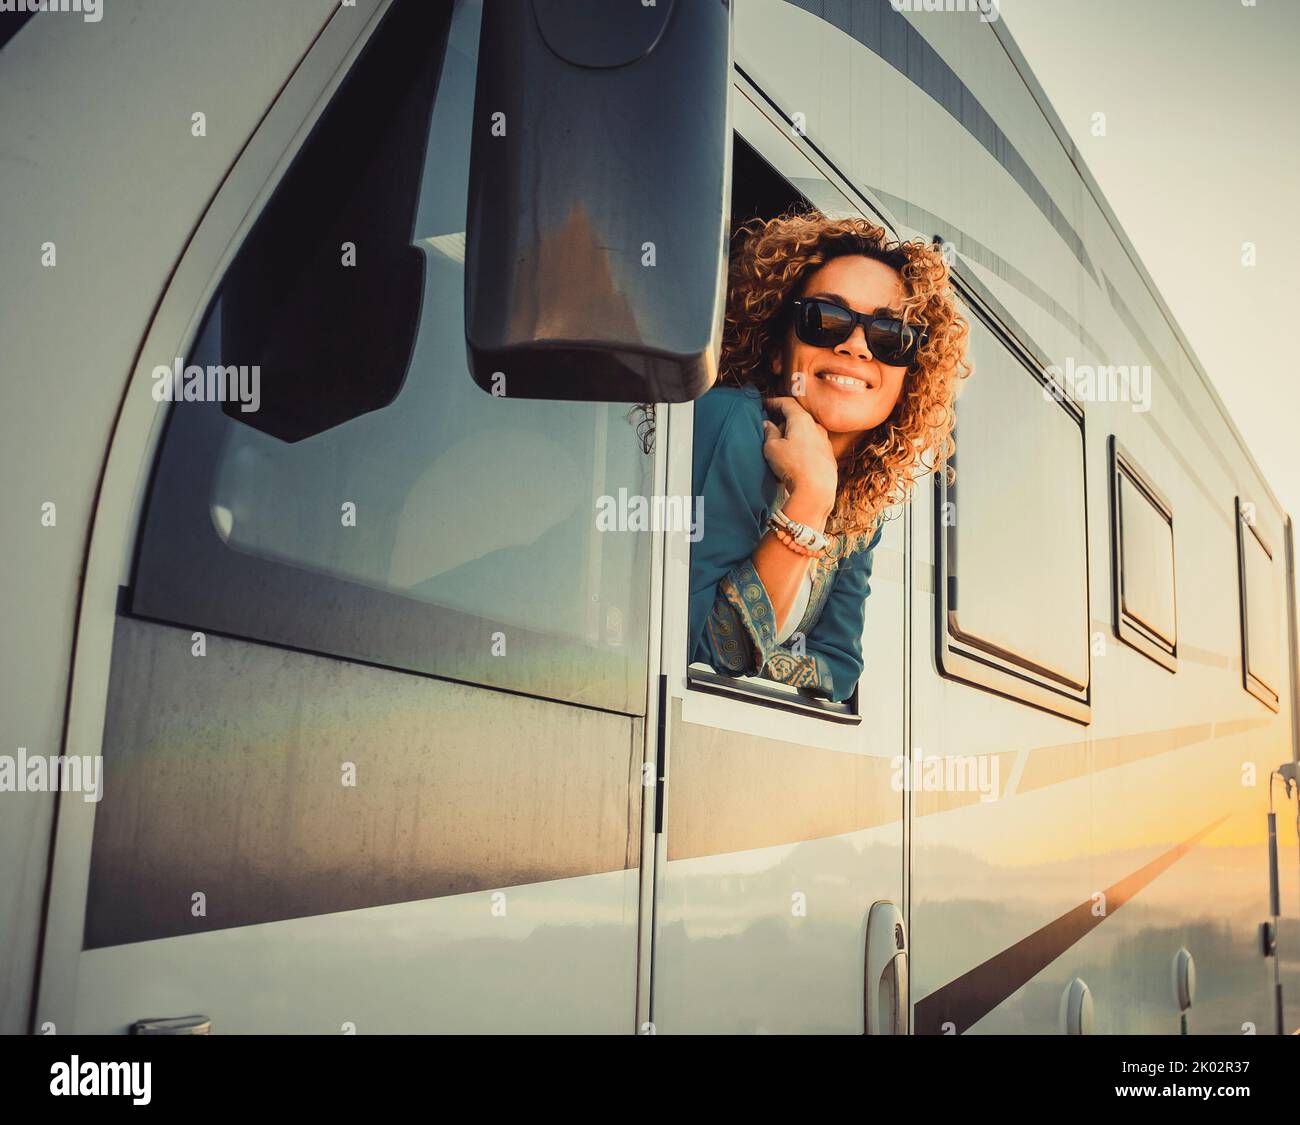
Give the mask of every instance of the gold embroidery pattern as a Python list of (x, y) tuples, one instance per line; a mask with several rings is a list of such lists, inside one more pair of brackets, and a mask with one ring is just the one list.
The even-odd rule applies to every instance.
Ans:
[(821, 671), (819, 662), (815, 654), (808, 654), (797, 656), (783, 646), (770, 657), (763, 671), (765, 677), (797, 687), (819, 687), (831, 690), (830, 675)]
[(775, 632), (769, 599), (751, 562), (747, 559), (726, 576), (718, 586), (723, 597), (715, 601), (706, 625), (713, 648), (728, 670), (737, 674), (752, 674), (760, 656), (775, 647)]

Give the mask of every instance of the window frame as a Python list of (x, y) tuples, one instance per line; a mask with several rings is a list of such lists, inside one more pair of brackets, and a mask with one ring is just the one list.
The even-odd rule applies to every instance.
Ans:
[[(685, 671), (687, 691), (741, 701), (748, 705), (790, 713), (846, 726), (859, 726), (864, 718), (861, 706), (860, 677), (848, 699), (841, 702), (820, 698), (807, 691), (761, 676), (733, 676), (719, 672), (702, 663), (692, 663), (687, 659)], [(739, 125), (733, 112), (730, 123), (734, 170), (736, 148), (743, 144), (787, 188), (792, 196), (820, 206), (805, 195), (772, 161), (763, 141), (771, 139), (766, 135), (752, 135)], [(839, 182), (790, 135), (785, 134), (793, 153), (821, 178), (827, 189), (843, 199), (845, 210), (879, 222), (881, 217), (869, 213), (860, 199), (847, 193)], [(766, 99), (737, 67), (733, 73), (732, 98), (745, 98), (758, 114), (771, 124), (771, 119), (758, 102)]]
[[(934, 474), (933, 542), (935, 577), (935, 658), (938, 675), (1085, 725), (1090, 724), (1092, 699), (1091, 590), (1087, 472), (1086, 410), (1066, 386), (1051, 377), (1045, 357), (1021, 341), (1026, 335), (1004, 311), (997, 314), (964, 278), (953, 274), (953, 285), (969, 316), (976, 317), (1004, 348), (1009, 359), (1021, 365), (1079, 427), (1084, 529), (1084, 618), (1087, 682), (1081, 690), (1072, 690), (1016, 661), (1017, 654), (978, 643), (962, 632), (951, 602), (951, 584), (959, 577), (955, 540), (942, 518), (947, 502), (957, 507), (957, 481), (950, 485), (942, 472)], [(958, 470), (960, 441), (949, 463)]]
[[(1117, 638), (1173, 674), (1177, 672), (1178, 607), (1176, 585), (1176, 545), (1172, 504), (1115, 435), (1111, 434), (1108, 439), (1111, 524), (1111, 574), (1113, 627)], [(1121, 514), (1121, 475), (1125, 476), (1169, 525), (1171, 538), (1171, 567), (1170, 578), (1174, 609), (1173, 641), (1169, 642), (1125, 608), (1123, 594), (1123, 532)]]
[(854, 691), (848, 699), (840, 703), (815, 697), (789, 685), (762, 677), (747, 676), (735, 677), (718, 672), (699, 662), (687, 665), (687, 685), (689, 689), (729, 698), (742, 699), (762, 706), (847, 724), (858, 725), (863, 719), (859, 705), (859, 685), (855, 684)]
[(1250, 663), (1248, 601), (1245, 528), (1249, 528), (1259, 546), (1265, 553), (1272, 568), (1276, 560), (1276, 555), (1259, 529), (1258, 520), (1248, 520), (1245, 516), (1245, 505), (1241, 496), (1237, 495), (1234, 499), (1238, 569), (1238, 602), (1240, 626), (1240, 646), (1242, 665), (1242, 683), (1245, 690), (1275, 713), (1280, 713), (1280, 693), (1251, 672)]

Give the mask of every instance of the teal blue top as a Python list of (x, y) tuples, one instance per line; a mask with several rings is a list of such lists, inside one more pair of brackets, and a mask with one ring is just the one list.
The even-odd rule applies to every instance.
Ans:
[(689, 611), (689, 660), (707, 663), (718, 672), (731, 675), (761, 675), (839, 702), (850, 698), (863, 670), (862, 637), (874, 551), (883, 530), (878, 528), (868, 546), (841, 557), (839, 540), (814, 581), (807, 608), (789, 644), (778, 644), (776, 613), (750, 557), (761, 539), (780, 487), (763, 454), (763, 398), (757, 387), (716, 387), (696, 401), (694, 416), (693, 493), (701, 499), (702, 537), (692, 546)]

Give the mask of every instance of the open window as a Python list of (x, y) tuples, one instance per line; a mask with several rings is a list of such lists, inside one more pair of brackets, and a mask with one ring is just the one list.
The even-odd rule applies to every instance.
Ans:
[(1171, 503), (1140, 468), (1133, 457), (1112, 434), (1109, 444), (1112, 527), (1112, 580), (1114, 627), (1118, 638), (1172, 672), (1177, 671), (1177, 623), (1173, 523)]
[(1280, 651), (1280, 632), (1281, 610), (1278, 597), (1278, 584), (1274, 564), (1274, 553), (1257, 524), (1254, 505), (1237, 497), (1235, 503), (1239, 573), (1243, 687), (1276, 713), (1279, 709), (1279, 691), (1281, 680)]
[(1090, 722), (1090, 663), (1086, 500), (1083, 410), (1038, 362), (992, 320), (972, 312), (970, 354), (980, 376), (961, 387), (956, 408), (954, 480), (950, 485), (936, 473), (936, 657), (941, 674), (1080, 722)]
[[(785, 159), (780, 170), (737, 132), (733, 142), (730, 226), (733, 238), (741, 225), (752, 218), (772, 218), (796, 204), (809, 203), (830, 214), (860, 212), (812, 166), (793, 144), (777, 141), (774, 147)], [(861, 720), (859, 687), (844, 701), (836, 702), (808, 691), (762, 676), (735, 676), (719, 671), (705, 663), (697, 662), (688, 665), (687, 678), (691, 689), (839, 722), (858, 724)], [(738, 99), (741, 124), (751, 124), (756, 135), (765, 135), (769, 127), (743, 99)]]

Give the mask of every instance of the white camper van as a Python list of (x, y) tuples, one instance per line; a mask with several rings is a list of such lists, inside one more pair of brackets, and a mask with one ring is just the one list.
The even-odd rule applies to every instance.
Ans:
[[(1002, 23), (974, 3), (915, 13), (881, 0), (354, 0), (113, 0), (94, 21), (71, 5), (30, 17), (0, 49), (0, 456), (4, 485), (2, 755), (25, 782), (0, 792), (0, 1032), (556, 1032), (1143, 1033), (1275, 1031), (1300, 1026), (1296, 810), (1276, 772), (1298, 754), (1292, 527)], [(974, 370), (957, 403), (955, 480), (930, 480), (884, 525), (867, 602), (862, 680), (844, 704), (687, 663), (688, 526), (598, 531), (592, 515), (607, 497), (691, 497), (692, 403), (713, 381), (730, 228), (801, 201), (946, 247), (969, 322)], [(639, 440), (634, 403), (656, 403), (654, 443)], [(1269, 807), (1280, 823), (1270, 901)], [(497, 368), (519, 373), (510, 394), (490, 393)]]

